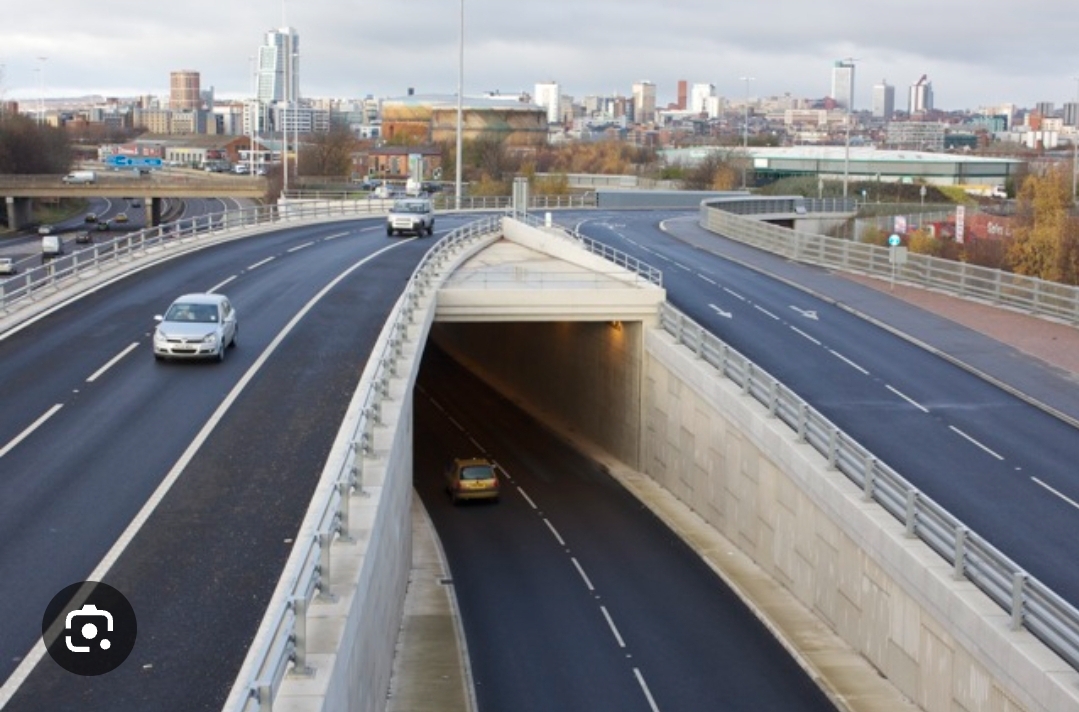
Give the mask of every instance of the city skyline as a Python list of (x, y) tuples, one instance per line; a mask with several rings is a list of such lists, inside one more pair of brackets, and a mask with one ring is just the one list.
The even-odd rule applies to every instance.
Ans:
[(763, 6), (721, 6), (701, 0), (682, 0), (675, 6), (632, 0), (616, 4), (603, 0), (571, 5), (565, 0), (515, 7), (511, 13), (493, 0), (412, 0), (407, 7), (367, 7), (349, 14), (317, 2), (290, 4), (235, 0), (227, 5), (191, 0), (183, 5), (150, 7), (127, 0), (100, 0), (91, 16), (62, 0), (48, 14), (20, 13), (0, 28), (0, 94), (22, 102), (87, 95), (117, 96), (168, 95), (170, 73), (182, 68), (199, 71), (203, 87), (228, 100), (253, 96), (253, 61), (268, 32), (287, 25), (303, 37), (301, 97), (334, 98), (456, 92), (459, 29), (463, 5), (465, 32), (465, 94), (532, 92), (537, 82), (554, 81), (569, 96), (631, 94), (634, 83), (655, 84), (658, 108), (676, 101), (677, 81), (714, 84), (718, 95), (737, 100), (746, 90), (739, 77), (753, 76), (752, 95), (820, 99), (830, 95), (833, 63), (848, 57), (855, 59), (854, 108), (862, 111), (870, 108), (872, 87), (884, 78), (902, 96), (924, 74), (933, 82), (934, 105), (941, 110), (970, 110), (1007, 103), (1031, 109), (1040, 101), (1060, 106), (1079, 95), (1079, 48), (1074, 44), (1079, 18), (1041, 0), (1023, 4), (986, 0), (974, 10), (915, 0), (887, 17), (864, 12), (864, 6), (845, 0), (818, 3), (809, 17), (802, 3), (772, 0)]

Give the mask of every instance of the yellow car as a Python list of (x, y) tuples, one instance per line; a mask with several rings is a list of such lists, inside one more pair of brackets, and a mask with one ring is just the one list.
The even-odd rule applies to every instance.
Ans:
[(121, 212), (114, 216), (113, 221), (119, 223), (124, 223), (128, 222), (128, 217), (125, 212)]
[(446, 470), (446, 489), (455, 505), (462, 500), (480, 499), (487, 499), (498, 501), (500, 496), (500, 483), (494, 463), (484, 458), (453, 459)]

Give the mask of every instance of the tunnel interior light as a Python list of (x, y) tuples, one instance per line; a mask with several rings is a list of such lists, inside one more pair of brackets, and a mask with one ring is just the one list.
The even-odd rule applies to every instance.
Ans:
[(621, 321), (616, 320), (610, 322), (611, 328), (617, 331), (621, 331), (623, 326)]

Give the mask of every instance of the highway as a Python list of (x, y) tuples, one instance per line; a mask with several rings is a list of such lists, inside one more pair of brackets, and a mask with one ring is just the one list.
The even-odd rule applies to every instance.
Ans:
[[(382, 221), (375, 219), (279, 231), (207, 249), (144, 271), (88, 296), (0, 340), (0, 385), (6, 405), (0, 412), (0, 678), (7, 678), (39, 638), (44, 606), (61, 588), (83, 579), (103, 580), (126, 594), (137, 613), (140, 639), (125, 665), (103, 677), (75, 677), (47, 660), (34, 667), (5, 710), (217, 709), (223, 703), (277, 580), (346, 405), (387, 314), (430, 240), (386, 240)], [(156, 363), (148, 347), (154, 317), (182, 292), (212, 290), (228, 294), (239, 312), (239, 341), (224, 363)], [(135, 532), (127, 529), (140, 515), (145, 521)]]
[[(1071, 565), (1079, 527), (1079, 475), (1072, 464), (1079, 460), (1079, 429), (910, 342), (853, 314), (861, 298), (882, 298), (866, 289), (847, 290), (847, 308), (721, 257), (724, 252), (747, 254), (752, 250), (709, 235), (696, 225), (696, 214), (656, 213), (648, 220), (609, 212), (581, 218), (580, 231), (663, 269), (668, 300), (780, 380), (924, 492), (1032, 574), (1075, 605), (1079, 605), (1079, 569)], [(1074, 383), (1055, 378), (1030, 360), (1012, 354), (1004, 367), (1020, 382), (1041, 382), (1071, 404), (1079, 419), (1079, 394)], [(814, 268), (763, 255), (751, 259), (789, 281), (826, 291), (842, 280)], [(910, 319), (911, 308), (895, 300), (891, 307), (897, 320)], [(934, 327), (944, 332), (957, 328), (944, 322)]]

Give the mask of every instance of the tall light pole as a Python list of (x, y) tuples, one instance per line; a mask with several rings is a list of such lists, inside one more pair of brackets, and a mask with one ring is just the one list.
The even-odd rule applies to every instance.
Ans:
[(47, 57), (41, 56), (37, 58), (40, 63), (40, 88), (39, 111), (39, 124), (45, 124), (45, 62), (47, 61)]
[(848, 86), (848, 92), (846, 112), (844, 171), (843, 188), (843, 197), (846, 198), (848, 194), (850, 154), (850, 135), (852, 116), (854, 92), (854, 62), (858, 60), (852, 57), (848, 57), (841, 60), (850, 70), (850, 78)]
[(461, 210), (461, 201), (463, 166), (463, 85), (464, 63), (464, 0), (460, 0), (459, 63), (457, 94), (456, 141), (455, 180), (455, 208)]
[(743, 135), (743, 147), (744, 153), (742, 177), (743, 177), (742, 184), (743, 189), (747, 189), (747, 168), (746, 164), (749, 160), (748, 147), (748, 125), (749, 103), (749, 82), (756, 80), (752, 77), (744, 76), (739, 79), (745, 82), (744, 114)]
[(286, 31), (284, 53), (284, 109), (282, 113), (282, 124), (281, 128), (282, 146), (283, 192), (287, 194), (289, 181), (288, 176), (288, 118), (291, 96), (291, 31), (287, 26), (282, 28)]
[(1077, 184), (1079, 184), (1079, 77), (1074, 77), (1077, 83), (1077, 87), (1076, 102), (1073, 113), (1073, 119), (1075, 131), (1072, 138), (1073, 152), (1072, 183), (1072, 190), (1073, 204), (1077, 198)]

